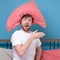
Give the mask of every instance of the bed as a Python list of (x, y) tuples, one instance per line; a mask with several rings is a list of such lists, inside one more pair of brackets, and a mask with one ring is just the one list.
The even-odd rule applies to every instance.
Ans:
[[(54, 60), (52, 59), (56, 60), (60, 60), (60, 39), (41, 39), (42, 45), (42, 53), (41, 60)], [(9, 39), (2, 39), (4, 40), (0, 39), (0, 60), (12, 60), (12, 46)]]

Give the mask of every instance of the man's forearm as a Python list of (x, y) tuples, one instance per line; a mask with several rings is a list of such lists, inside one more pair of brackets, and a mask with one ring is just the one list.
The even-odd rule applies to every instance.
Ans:
[(40, 49), (36, 51), (35, 60), (40, 60), (42, 52), (42, 49)]
[(32, 39), (29, 38), (27, 42), (22, 46), (21, 51), (22, 53), (23, 51), (23, 55), (25, 53), (31, 44), (32, 43)]
[(24, 45), (18, 45), (13, 47), (16, 49), (16, 50), (19, 56), (23, 56), (24, 54), (27, 50), (31, 44), (33, 40), (32, 40), (30, 37)]

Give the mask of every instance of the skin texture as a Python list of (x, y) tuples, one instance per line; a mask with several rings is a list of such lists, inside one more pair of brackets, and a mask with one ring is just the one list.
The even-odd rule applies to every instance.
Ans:
[(29, 31), (32, 24), (32, 18), (30, 17), (26, 18), (23, 18), (21, 23), (22, 29), (26, 32), (28, 32)]
[[(38, 32), (38, 30), (35, 30), (29, 38), (24, 45), (15, 45), (14, 47), (19, 56), (21, 56), (22, 57), (25, 53), (31, 44), (34, 39), (39, 38), (41, 38), (46, 35), (42, 32)], [(21, 26), (22, 28), (21, 29), (26, 32), (29, 33), (30, 32), (30, 28), (32, 24), (32, 17), (26, 17), (28, 18), (23, 18), (21, 22)], [(40, 60), (42, 50), (40, 46), (39, 45), (36, 49), (36, 51), (35, 60)]]

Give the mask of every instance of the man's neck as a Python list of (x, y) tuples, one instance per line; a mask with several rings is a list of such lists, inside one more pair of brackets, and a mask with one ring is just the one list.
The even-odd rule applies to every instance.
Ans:
[(26, 31), (21, 28), (21, 30), (22, 30), (27, 33), (30, 33), (30, 30)]

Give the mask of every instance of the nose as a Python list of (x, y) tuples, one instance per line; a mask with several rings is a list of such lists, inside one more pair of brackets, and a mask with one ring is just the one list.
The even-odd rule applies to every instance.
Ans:
[(27, 18), (26, 23), (29, 23), (28, 19)]

